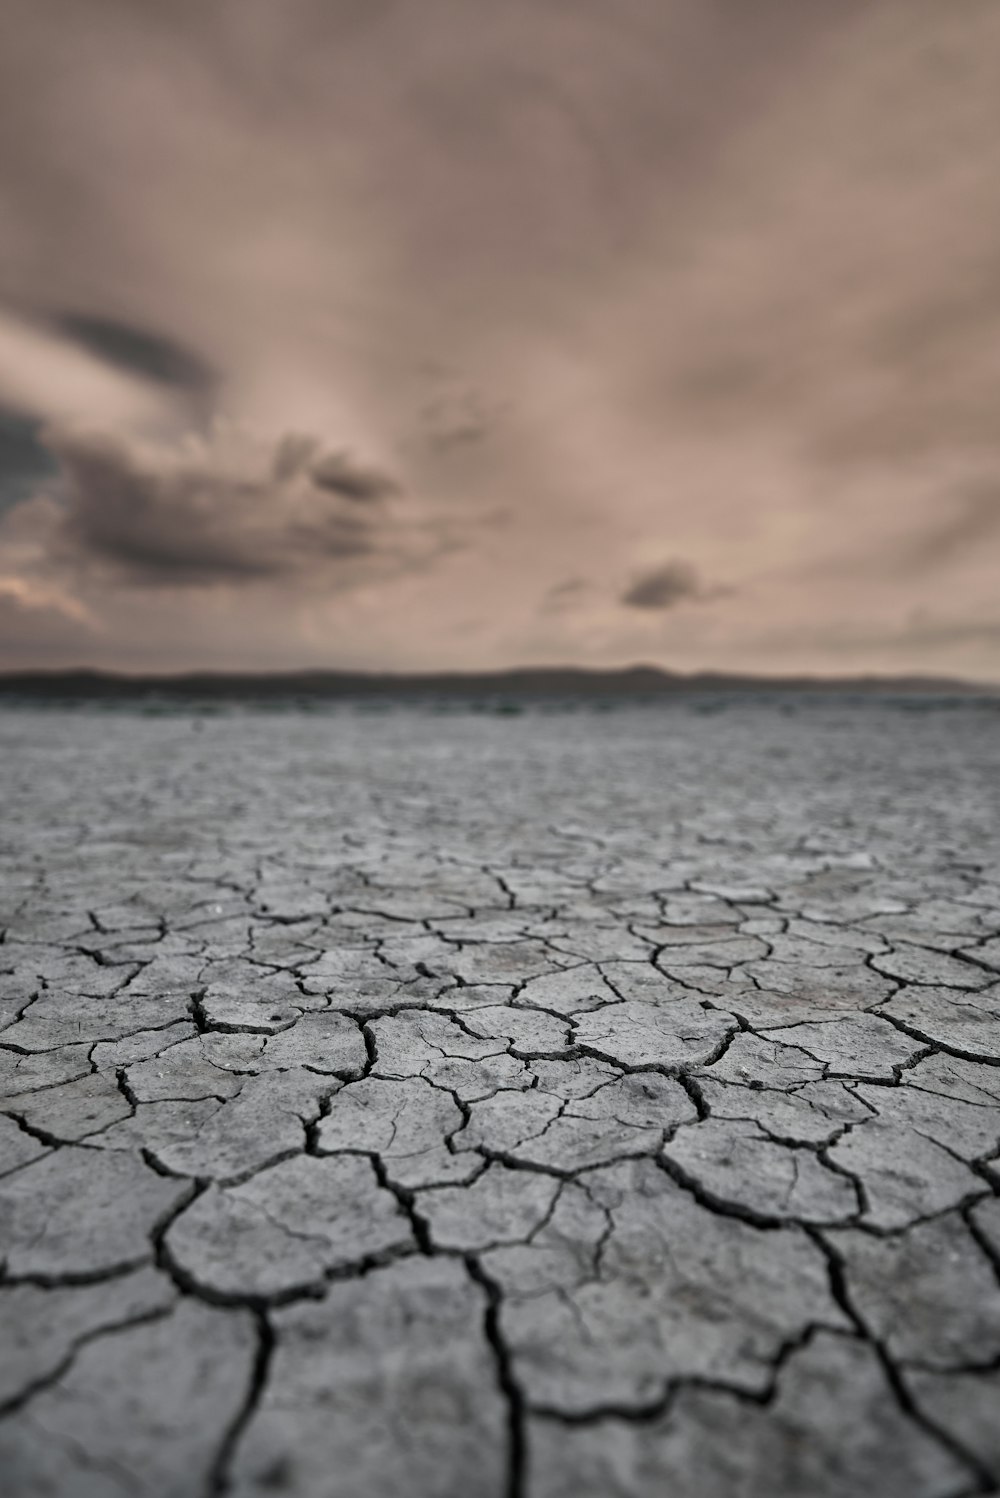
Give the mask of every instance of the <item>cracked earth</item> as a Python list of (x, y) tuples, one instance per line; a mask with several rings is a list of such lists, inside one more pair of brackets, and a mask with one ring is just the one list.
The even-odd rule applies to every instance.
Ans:
[(900, 706), (748, 703), (709, 713), (691, 707), (497, 718), (409, 711), (157, 718), (90, 712), (8, 712), (0, 721), (3, 818), (0, 980), (0, 1471), (11, 1498), (255, 1498), (660, 1498), (950, 1498), (998, 1491), (1000, 1428), (1000, 714), (987, 703), (909, 712)]

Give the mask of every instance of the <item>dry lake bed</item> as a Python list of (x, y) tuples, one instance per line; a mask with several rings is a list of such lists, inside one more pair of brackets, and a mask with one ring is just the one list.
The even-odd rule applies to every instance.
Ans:
[(996, 1491), (1000, 1459), (1000, 717), (996, 702), (728, 698), (608, 711), (189, 711), (7, 710), (0, 718), (0, 1487), (12, 1498), (692, 1498), (948, 1498)]

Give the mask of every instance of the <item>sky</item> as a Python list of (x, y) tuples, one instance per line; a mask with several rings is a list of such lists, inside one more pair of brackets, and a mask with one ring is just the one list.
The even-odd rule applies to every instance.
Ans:
[(821, 674), (932, 672), (1000, 682), (1000, 5), (991, 0), (315, 0), (5, 0), (0, 28), (0, 668), (481, 670), (542, 663)]

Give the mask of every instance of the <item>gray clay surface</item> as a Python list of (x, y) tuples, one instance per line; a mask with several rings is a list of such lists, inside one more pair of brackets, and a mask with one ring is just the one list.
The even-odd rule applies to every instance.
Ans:
[(407, 709), (270, 714), (8, 712), (0, 721), (0, 1475), (15, 1498), (663, 1498), (953, 1498), (998, 1491), (1000, 1460), (1000, 711), (985, 701), (949, 705), (800, 699), (496, 715)]

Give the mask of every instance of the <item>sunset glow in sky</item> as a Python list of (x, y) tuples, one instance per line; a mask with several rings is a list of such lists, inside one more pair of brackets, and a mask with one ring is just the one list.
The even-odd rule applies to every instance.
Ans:
[(988, 0), (180, 0), (5, 0), (0, 54), (0, 667), (481, 669), (542, 662), (781, 672), (932, 671), (1000, 681), (1000, 3)]

